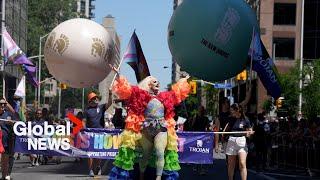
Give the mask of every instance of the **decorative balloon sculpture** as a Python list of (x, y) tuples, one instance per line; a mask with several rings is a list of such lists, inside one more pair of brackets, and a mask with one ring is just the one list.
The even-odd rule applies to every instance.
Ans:
[(55, 27), (49, 35), (46, 42), (44, 51), (45, 61), (50, 73), (59, 81), (67, 84), (72, 87), (76, 88), (89, 87), (97, 84), (105, 78), (109, 74), (111, 70), (108, 65), (113, 58), (114, 54), (113, 47), (114, 49), (114, 43), (111, 37), (104, 27), (97, 23), (88, 19), (76, 18), (64, 22)]
[(249, 6), (242, 0), (203, 0), (199, 1), (191, 0), (184, 0), (175, 10), (171, 18), (168, 29), (168, 39), (169, 47), (174, 59), (184, 70), (192, 75), (205, 80), (212, 81), (218, 81), (227, 79), (233, 77), (244, 69), (246, 64), (248, 52), (251, 40), (253, 29), (258, 27), (255, 14)]

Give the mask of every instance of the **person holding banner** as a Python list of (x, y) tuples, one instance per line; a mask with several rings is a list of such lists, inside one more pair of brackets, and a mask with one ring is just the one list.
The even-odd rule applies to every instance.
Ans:
[[(242, 106), (236, 103), (230, 106), (230, 114), (231, 116), (227, 125), (226, 130), (228, 131), (235, 132), (234, 134), (230, 135), (227, 145), (226, 150), (226, 155), (228, 156), (227, 160), (228, 170), (228, 174), (229, 180), (233, 180), (234, 176), (234, 172), (236, 163), (236, 158), (238, 155), (239, 159), (239, 166), (241, 178), (242, 180), (246, 180), (247, 178), (247, 174), (246, 161), (248, 150), (246, 142), (246, 138), (245, 135), (249, 136), (253, 134), (252, 127), (249, 120), (246, 117), (243, 111), (243, 110)], [(242, 134), (240, 134), (236, 132), (247, 131)]]
[(2, 179), (10, 179), (10, 176), (13, 164), (14, 156), (14, 140), (13, 125), (13, 121), (9, 121), (18, 117), (16, 113), (12, 106), (3, 98), (1, 99), (0, 100), (0, 124), (2, 135), (2, 139), (1, 139), (3, 147), (4, 147), (4, 152), (1, 156), (1, 161)]
[[(172, 86), (172, 90), (159, 93), (160, 86), (159, 81), (150, 75), (140, 82), (138, 86), (131, 86), (125, 77), (119, 75), (118, 70), (110, 65), (113, 70), (117, 73), (117, 78), (112, 89), (117, 95), (121, 99), (126, 101), (128, 115), (125, 121), (125, 128), (121, 135), (121, 143), (119, 148), (119, 152), (115, 159), (114, 163), (115, 167), (111, 171), (108, 178), (112, 180), (119, 179), (131, 179), (129, 171), (133, 170), (134, 163), (137, 159), (139, 164), (140, 173), (139, 175), (140, 179), (144, 179), (144, 173), (148, 165), (156, 168), (156, 180), (160, 180), (163, 175), (170, 179), (178, 179), (178, 170), (180, 170), (177, 149), (178, 143), (175, 129), (174, 110), (174, 106), (178, 104), (187, 97), (190, 91), (190, 87), (187, 81), (188, 77), (180, 79), (177, 83)], [(138, 158), (137, 147), (141, 147), (142, 151), (142, 156), (140, 160)]]
[[(109, 91), (109, 94), (108, 103), (99, 105), (99, 98), (94, 92), (90, 92), (88, 95), (88, 106), (84, 112), (84, 116), (86, 120), (86, 128), (105, 128), (105, 126), (104, 115), (107, 109), (111, 106), (112, 102), (112, 93), (113, 92)], [(101, 168), (100, 163), (101, 165), (101, 160), (99, 159), (95, 159), (89, 158), (88, 160), (89, 172), (89, 176), (93, 177), (95, 175), (93, 169), (95, 168), (92, 166), (96, 165), (97, 173), (99, 175), (101, 175)]]

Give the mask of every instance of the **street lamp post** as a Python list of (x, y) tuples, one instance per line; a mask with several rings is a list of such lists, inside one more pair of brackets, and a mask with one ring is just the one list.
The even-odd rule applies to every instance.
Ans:
[(42, 39), (43, 39), (49, 35), (49, 33), (45, 34), (45, 35), (40, 37), (39, 42), (39, 64), (38, 79), (39, 83), (38, 90), (38, 103), (39, 107), (41, 103), (40, 104), (41, 92), (41, 83), (40, 85), (41, 79), (41, 72), (42, 58), (41, 51), (42, 53), (41, 49), (42, 51)]
[[(35, 59), (41, 57), (39, 56), (44, 57), (44, 55), (39, 55), (41, 56), (38, 55), (36, 56), (31, 56), (27, 58), (30, 60)], [(35, 96), (34, 101), (38, 100), (37, 99), (37, 89), (35, 86)], [(35, 62), (36, 68), (38, 68), (38, 62)], [(36, 78), (38, 79), (38, 74), (36, 74)]]
[(299, 90), (300, 90), (299, 95), (298, 113), (299, 116), (302, 112), (302, 93), (303, 79), (302, 75), (303, 67), (303, 49), (304, 33), (304, 3), (305, 5), (304, 0), (302, 0), (301, 3), (302, 6), (301, 11), (301, 33), (300, 56), (300, 70)]

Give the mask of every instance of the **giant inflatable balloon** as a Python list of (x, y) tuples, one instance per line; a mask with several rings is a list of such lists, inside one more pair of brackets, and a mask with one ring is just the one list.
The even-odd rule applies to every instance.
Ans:
[(52, 30), (47, 39), (45, 45), (44, 53), (45, 57), (45, 61), (50, 73), (59, 81), (75, 88), (88, 87), (96, 85), (101, 81), (109, 74), (111, 70), (108, 65), (113, 58), (114, 54), (113, 50), (114, 46), (113, 41), (111, 37), (104, 27), (93, 21), (87, 19), (77, 18), (75, 19), (68, 20), (60, 24)]
[(182, 69), (194, 76), (209, 81), (218, 81), (227, 79), (234, 76), (245, 68), (247, 57), (252, 35), (253, 29), (258, 27), (255, 14), (251, 8), (242, 0), (184, 0), (175, 10), (171, 18), (168, 29), (168, 41), (169, 47), (175, 61), (180, 65)]

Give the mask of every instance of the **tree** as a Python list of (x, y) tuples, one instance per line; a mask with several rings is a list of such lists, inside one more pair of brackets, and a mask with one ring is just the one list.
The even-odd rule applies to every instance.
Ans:
[(305, 78), (307, 74), (308, 76), (309, 74), (310, 80), (307, 85), (305, 85), (302, 92), (303, 92), (303, 97), (304, 101), (303, 106), (303, 113), (307, 118), (308, 120), (312, 120), (316, 118), (319, 113), (320, 115), (320, 61), (318, 60), (314, 60), (311, 66), (305, 66), (304, 71), (304, 76)]
[(265, 100), (263, 103), (262, 107), (264, 111), (268, 113), (268, 112), (272, 111), (273, 107), (272, 101), (269, 97), (269, 99)]
[(206, 92), (207, 108), (207, 113), (208, 115), (217, 116), (218, 112), (219, 96), (219, 90), (215, 89), (212, 85), (208, 85), (208, 84), (204, 86), (204, 88)]
[(290, 69), (288, 73), (283, 74), (279, 74), (279, 80), (282, 92), (282, 95), (285, 99), (283, 103), (283, 109), (285, 109), (288, 111), (288, 115), (291, 116), (295, 116), (297, 112), (298, 108), (298, 104), (299, 90), (299, 61), (297, 61), (296, 65), (292, 68)]
[[(77, 16), (76, 9), (76, 0), (28, 0), (28, 19), (27, 23), (28, 31), (27, 35), (28, 45), (27, 52), (28, 56), (32, 56), (39, 55), (39, 43), (40, 37), (52, 31), (57, 25), (66, 20), (73, 18)], [(33, 92), (34, 88), (28, 83), (26, 88), (27, 94), (27, 102), (34, 100), (34, 94)], [(51, 76), (48, 71), (47, 67), (43, 64), (41, 65), (42, 69), (41, 74), (41, 80)], [(44, 42), (41, 43), (44, 45)]]

